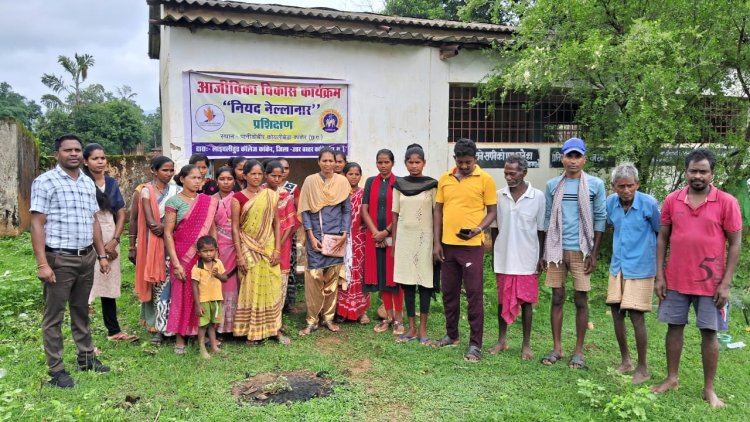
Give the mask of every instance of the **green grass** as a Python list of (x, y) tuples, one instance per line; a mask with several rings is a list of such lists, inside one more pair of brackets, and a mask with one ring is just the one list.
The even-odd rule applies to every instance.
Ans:
[[(5, 370), (0, 382), (0, 420), (156, 420), (246, 420), (301, 420), (318, 421), (359, 420), (519, 420), (523, 421), (614, 420), (602, 407), (619, 395), (627, 407), (638, 395), (628, 381), (610, 370), (619, 363), (619, 353), (604, 302), (606, 286), (606, 264), (603, 259), (593, 279), (590, 317), (596, 328), (586, 336), (587, 370), (568, 370), (567, 359), (552, 367), (543, 367), (537, 360), (552, 347), (549, 329), (549, 291), (543, 288), (535, 314), (532, 344), (536, 358), (528, 363), (520, 360), (520, 323), (509, 328), (510, 351), (498, 356), (485, 355), (479, 364), (468, 364), (461, 358), (467, 347), (468, 327), (464, 308), (461, 323), (461, 347), (437, 350), (413, 343), (395, 344), (390, 334), (375, 334), (370, 327), (346, 323), (338, 335), (321, 330), (306, 338), (292, 337), (293, 345), (285, 347), (270, 343), (258, 348), (246, 348), (242, 342), (226, 341), (222, 356), (203, 362), (192, 345), (185, 356), (175, 356), (169, 343), (156, 350), (147, 345), (148, 335), (137, 325), (139, 305), (132, 291), (133, 266), (123, 263), (123, 297), (118, 301), (121, 326), (142, 336), (145, 341), (129, 345), (108, 343), (100, 313), (92, 318), (93, 340), (104, 353), (101, 359), (114, 370), (107, 375), (73, 373), (78, 386), (71, 390), (59, 390), (44, 386), (47, 376), (41, 341), (41, 285), (35, 278), (35, 267), (28, 234), (17, 239), (0, 239), (0, 367)], [(681, 369), (681, 389), (658, 397), (654, 406), (645, 406), (649, 420), (750, 420), (750, 348), (721, 352), (717, 383), (717, 393), (729, 403), (725, 409), (712, 412), (701, 399), (702, 379), (698, 330), (691, 325), (687, 330)], [(259, 372), (298, 369), (327, 372), (337, 382), (333, 396), (297, 404), (258, 407), (240, 404), (229, 394), (233, 382)], [(655, 381), (665, 376), (664, 337), (666, 329), (651, 312), (647, 318), (649, 333), (649, 361)], [(487, 273), (485, 293), (485, 349), (493, 344), (497, 336), (495, 293), (493, 274)], [(570, 300), (566, 303), (563, 339), (568, 357), (574, 344), (574, 307)], [(445, 332), (441, 303), (432, 303), (429, 336), (437, 339)], [(578, 380), (587, 380), (604, 389), (594, 395), (603, 404), (595, 409), (579, 391)], [(736, 340), (750, 341), (740, 310), (732, 310), (731, 332)], [(75, 349), (65, 322), (65, 363), (69, 370), (75, 367)], [(285, 325), (295, 330), (304, 324), (302, 313), (285, 317)], [(746, 251), (737, 280), (747, 285), (749, 255)]]

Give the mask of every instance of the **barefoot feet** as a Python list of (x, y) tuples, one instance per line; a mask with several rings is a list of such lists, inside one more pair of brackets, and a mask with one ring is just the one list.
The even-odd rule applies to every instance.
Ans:
[(624, 358), (626, 359), (623, 359), (619, 367), (616, 369), (618, 373), (622, 374), (626, 374), (632, 372), (634, 369), (632, 363), (629, 358)]
[(508, 347), (507, 342), (505, 339), (501, 339), (500, 341), (487, 351), (492, 355), (508, 350)]
[(670, 390), (677, 390), (679, 387), (678, 379), (674, 378), (675, 379), (666, 378), (662, 383), (651, 386), (651, 391), (656, 394), (660, 394)]
[(638, 366), (635, 370), (632, 377), (632, 385), (638, 385), (649, 380), (651, 376), (648, 370), (645, 366)]
[(533, 353), (530, 346), (528, 345), (523, 345), (522, 348), (521, 352), (521, 356), (522, 360), (527, 361), (533, 359)]
[(710, 390), (704, 390), (703, 394), (703, 398), (713, 409), (717, 409), (725, 406), (725, 403), (721, 400), (718, 397), (712, 389)]

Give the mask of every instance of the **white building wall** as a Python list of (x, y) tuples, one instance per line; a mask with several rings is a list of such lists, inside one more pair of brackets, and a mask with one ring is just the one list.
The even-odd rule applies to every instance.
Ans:
[[(375, 174), (375, 153), (382, 148), (390, 148), (396, 156), (395, 174), (406, 175), (402, 161), (406, 145), (419, 142), (425, 149), (428, 163), (425, 173), (437, 177), (452, 164), (452, 152), (448, 145), (449, 83), (475, 83), (481, 80), (493, 66), (490, 60), (478, 51), (462, 50), (458, 56), (445, 61), (440, 61), (438, 48), (422, 46), (396, 45), (354, 41), (335, 41), (201, 29), (192, 32), (185, 28), (162, 27), (160, 69), (163, 122), (163, 147), (179, 165), (187, 162), (189, 151), (184, 151), (185, 123), (183, 112), (183, 73), (187, 71), (226, 72), (270, 76), (344, 80), (350, 84), (350, 159), (362, 164), (365, 177)], [(515, 147), (540, 148), (541, 169), (531, 169), (529, 178), (534, 186), (541, 187), (546, 179), (559, 172), (549, 169), (549, 148), (539, 144), (481, 144), (480, 147)], [(501, 169), (491, 169), (499, 186), (504, 186)]]

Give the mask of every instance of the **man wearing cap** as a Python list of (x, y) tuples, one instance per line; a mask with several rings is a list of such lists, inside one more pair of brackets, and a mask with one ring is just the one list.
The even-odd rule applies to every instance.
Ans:
[(603, 180), (582, 171), (586, 160), (586, 147), (583, 139), (571, 138), (564, 143), (561, 150), (564, 174), (548, 181), (545, 190), (546, 204), (545, 223), (546, 239), (544, 253), (544, 260), (548, 272), (545, 284), (553, 290), (551, 305), (551, 322), (554, 348), (541, 360), (544, 365), (552, 365), (562, 358), (563, 352), (561, 341), (563, 310), (565, 299), (565, 282), (568, 272), (572, 274), (576, 311), (576, 328), (577, 340), (573, 355), (569, 363), (569, 367), (579, 369), (584, 367), (583, 346), (585, 335), (588, 325), (588, 304), (587, 293), (590, 289), (590, 274), (594, 271), (601, 240), (606, 224), (606, 195)]

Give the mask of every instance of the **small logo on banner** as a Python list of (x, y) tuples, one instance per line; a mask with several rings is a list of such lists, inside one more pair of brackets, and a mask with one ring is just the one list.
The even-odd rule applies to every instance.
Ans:
[(342, 116), (336, 110), (332, 109), (327, 109), (322, 112), (320, 118), (320, 125), (323, 131), (330, 133), (334, 133), (339, 130), (342, 124)]
[(195, 119), (196, 125), (206, 132), (211, 132), (219, 130), (223, 125), (225, 121), (224, 115), (220, 108), (212, 104), (206, 104), (201, 106), (196, 110)]

